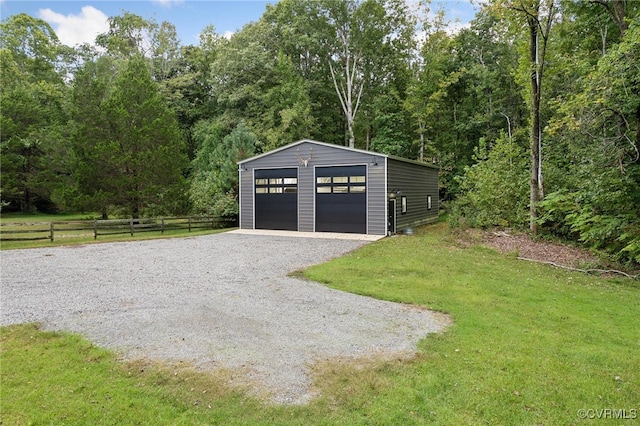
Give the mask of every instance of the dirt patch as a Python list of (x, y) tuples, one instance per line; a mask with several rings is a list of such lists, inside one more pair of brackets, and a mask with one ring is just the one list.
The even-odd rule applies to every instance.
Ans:
[(514, 234), (503, 231), (487, 231), (482, 233), (481, 239), (482, 243), (502, 253), (514, 253), (519, 257), (539, 261), (552, 262), (564, 266), (577, 268), (584, 267), (593, 267), (600, 263), (599, 259), (587, 250), (553, 242), (546, 241), (534, 240), (531, 236), (524, 234)]
[(515, 254), (519, 259), (535, 261), (551, 264), (557, 267), (572, 269), (608, 277), (623, 276), (638, 279), (640, 271), (630, 271), (618, 265), (611, 264), (586, 249), (560, 243), (535, 239), (526, 234), (506, 231), (467, 229), (467, 230), (455, 232), (456, 243), (468, 248), (479, 244), (487, 246), (503, 254)]

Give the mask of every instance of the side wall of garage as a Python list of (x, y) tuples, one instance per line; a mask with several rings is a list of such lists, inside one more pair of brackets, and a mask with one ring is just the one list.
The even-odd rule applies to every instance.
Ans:
[(389, 193), (396, 193), (396, 230), (399, 231), (403, 228), (417, 226), (438, 220), (439, 208), (438, 168), (423, 164), (406, 160), (401, 160), (393, 158), (388, 158), (388, 183)]
[(386, 158), (371, 153), (310, 141), (302, 141), (244, 162), (240, 166), (240, 227), (246, 229), (255, 229), (255, 170), (286, 168), (298, 168), (297, 202), (298, 206), (298, 231), (309, 232), (316, 232), (316, 193), (317, 189), (316, 170), (324, 170), (328, 167), (349, 166), (364, 166), (366, 170), (366, 233), (374, 235), (385, 235), (387, 223), (386, 210)]

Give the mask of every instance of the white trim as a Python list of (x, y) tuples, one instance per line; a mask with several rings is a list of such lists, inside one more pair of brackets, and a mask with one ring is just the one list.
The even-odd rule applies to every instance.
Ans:
[(365, 187), (366, 194), (365, 209), (366, 219), (365, 217), (366, 223), (366, 235), (369, 235), (369, 208), (370, 202), (369, 204), (370, 188), (369, 166), (369, 162), (365, 166), (365, 173), (366, 179), (365, 177), (366, 182)]
[(387, 158), (384, 158), (384, 194), (385, 222), (386, 226), (385, 235), (389, 235), (388, 217), (389, 219), (388, 204), (389, 200), (388, 195), (388, 165)]
[(242, 228), (242, 198), (243, 194), (242, 187), (242, 170), (240, 167), (238, 170), (238, 205), (239, 209), (238, 218), (238, 228)]
[(252, 206), (253, 210), (252, 215), (252, 229), (255, 230), (256, 228), (256, 213), (255, 182), (255, 170), (257, 169), (251, 169), (252, 173), (252, 181), (251, 185), (252, 197)]
[(315, 165), (313, 167), (313, 176), (312, 180), (313, 186), (312, 185), (313, 195), (313, 233), (317, 232), (316, 229), (316, 207), (317, 187), (316, 189), (317, 182), (316, 167), (319, 167)]

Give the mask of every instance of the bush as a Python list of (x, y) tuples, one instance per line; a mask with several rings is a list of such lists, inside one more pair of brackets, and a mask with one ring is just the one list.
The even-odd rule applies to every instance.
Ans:
[(528, 225), (528, 194), (529, 188), (528, 157), (524, 149), (511, 139), (502, 134), (491, 148), (482, 138), (473, 158), (478, 162), (470, 167), (465, 168), (464, 175), (459, 179), (461, 194), (452, 204), (450, 221), (454, 224), (464, 221), (472, 227), (488, 228), (493, 226), (523, 228)]
[(624, 173), (614, 168), (604, 169), (598, 176), (594, 173), (585, 176), (583, 187), (574, 191), (561, 190), (547, 195), (546, 199), (538, 205), (541, 210), (540, 223), (543, 230), (560, 237), (579, 241), (593, 248), (603, 250), (615, 256), (616, 260), (627, 263), (640, 264), (640, 190), (640, 167), (635, 165), (626, 169)]

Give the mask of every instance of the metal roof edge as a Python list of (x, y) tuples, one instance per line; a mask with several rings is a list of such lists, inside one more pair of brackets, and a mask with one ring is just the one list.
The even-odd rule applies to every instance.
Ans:
[(373, 155), (382, 157), (386, 158), (388, 155), (375, 152), (352, 148), (347, 147), (330, 143), (322, 142), (310, 139), (303, 139), (298, 141), (294, 142), (264, 153), (237, 162), (238, 165), (259, 159), (268, 155), (274, 154), (276, 153), (303, 143), (310, 143), (327, 147), (334, 148), (360, 153), (367, 155)]
[(390, 155), (386, 156), (390, 159), (398, 161), (422, 166), (435, 169), (440, 170), (440, 167), (434, 164), (432, 164), (424, 162), (417, 160), (413, 160), (405, 158), (392, 155)]
[(431, 168), (439, 169), (439, 167), (434, 165), (418, 161), (381, 153), (353, 148), (343, 146), (309, 139), (302, 139), (275, 149), (237, 162), (238, 165), (259, 159), (264, 157), (304, 143), (310, 143), (332, 148), (340, 149), (352, 152), (355, 152), (367, 155), (372, 155), (390, 159)]
[(237, 162), (238, 165), (248, 162), (279, 152), (291, 147), (307, 142), (316, 143), (320, 143), (309, 139), (303, 139), (298, 141), (297, 141), (269, 151), (248, 158)]

